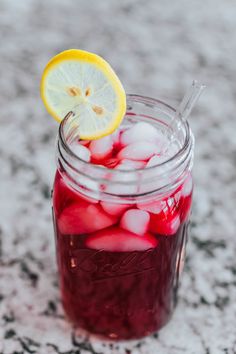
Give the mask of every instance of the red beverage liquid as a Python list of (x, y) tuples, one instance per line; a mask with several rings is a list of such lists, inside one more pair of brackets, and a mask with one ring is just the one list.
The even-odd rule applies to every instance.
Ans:
[[(176, 294), (180, 275), (183, 265), (183, 257), (187, 234), (187, 224), (191, 206), (192, 184), (191, 174), (188, 174), (184, 182), (162, 200), (162, 207), (159, 211), (155, 207), (155, 200), (147, 205), (134, 204), (117, 206), (88, 198), (72, 188), (66, 183), (63, 177), (64, 172), (60, 171), (56, 174), (53, 193), (54, 217), (58, 265), (63, 306), (68, 317), (74, 324), (93, 333), (112, 338), (126, 339), (137, 338), (147, 335), (156, 331), (166, 324), (172, 314), (176, 301)], [(114, 168), (119, 147), (115, 146), (109, 156), (98, 163)], [(145, 229), (134, 231), (139, 222)]]

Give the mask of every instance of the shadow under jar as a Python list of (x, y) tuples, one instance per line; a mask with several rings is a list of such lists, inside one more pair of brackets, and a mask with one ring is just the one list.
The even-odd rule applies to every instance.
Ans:
[[(194, 139), (187, 122), (179, 121), (178, 137), (174, 143), (175, 155), (163, 162), (148, 168), (141, 168), (130, 171), (107, 168), (83, 161), (73, 153), (70, 145), (79, 140), (78, 129), (71, 116), (62, 121), (59, 129), (57, 149), (57, 160), (58, 168), (56, 173), (53, 191), (53, 210), (58, 268), (62, 301), (66, 315), (73, 324), (92, 333), (115, 339), (124, 339), (139, 338), (150, 334), (158, 330), (168, 322), (175, 306), (180, 274), (183, 268), (188, 222), (190, 213), (192, 196), (192, 180), (191, 171), (193, 160)], [(172, 120), (175, 112), (173, 108), (161, 101), (135, 95), (127, 95), (127, 112), (120, 129), (125, 129), (142, 121), (147, 122), (167, 135), (171, 134)], [(148, 228), (141, 236), (122, 228), (121, 219), (128, 210), (132, 210), (133, 223), (137, 223), (141, 209), (148, 218)]]

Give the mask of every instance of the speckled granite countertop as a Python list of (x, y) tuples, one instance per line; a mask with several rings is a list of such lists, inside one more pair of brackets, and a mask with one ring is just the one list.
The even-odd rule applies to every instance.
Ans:
[[(202, 3), (192, 0), (182, 0), (170, 3), (166, 1), (113, 0), (95, 1), (52, 0), (48, 1), (32, 0), (0, 0), (0, 36), (1, 40), (0, 57), (0, 155), (1, 159), (0, 180), (0, 353), (9, 354), (31, 353), (48, 354), (60, 353), (67, 354), (103, 353), (126, 354), (201, 354), (236, 353), (236, 238), (235, 232), (236, 178), (236, 105), (236, 40), (236, 6), (234, 1), (206, 0)], [(177, 308), (171, 323), (157, 335), (142, 340), (138, 342), (113, 344), (99, 342), (74, 332), (64, 319), (59, 297), (56, 273), (53, 230), (51, 220), (50, 191), (54, 170), (54, 143), (57, 126), (47, 115), (41, 104), (38, 87), (41, 72), (49, 57), (62, 50), (71, 47), (78, 47), (97, 52), (105, 57), (116, 69), (128, 91), (156, 97), (170, 96), (179, 99), (192, 78), (197, 78), (209, 85), (190, 121), (196, 138), (195, 180), (196, 184), (191, 236), (188, 245), (188, 255)]]

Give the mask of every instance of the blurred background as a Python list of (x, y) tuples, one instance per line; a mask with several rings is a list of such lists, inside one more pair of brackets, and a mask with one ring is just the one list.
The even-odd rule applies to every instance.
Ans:
[[(141, 94), (174, 102), (180, 100), (193, 78), (206, 84), (207, 88), (190, 118), (190, 123), (196, 138), (196, 154), (194, 172), (196, 186), (192, 222), (192, 234), (189, 242), (186, 269), (182, 283), (178, 308), (170, 325), (160, 333), (159, 340), (143, 340), (141, 347), (142, 353), (182, 353), (235, 353), (236, 343), (235, 323), (236, 307), (235, 214), (236, 196), (236, 121), (235, 117), (236, 85), (236, 4), (234, 0), (206, 0), (202, 2), (191, 0), (170, 1), (110, 0), (97, 1), (67, 0), (0, 0), (0, 156), (1, 160), (0, 177), (0, 319), (0, 350), (4, 345), (4, 353), (25, 352), (21, 341), (26, 342), (32, 353), (54, 353), (51, 343), (62, 351), (74, 350), (69, 326), (63, 319), (59, 298), (56, 274), (50, 195), (55, 166), (54, 147), (58, 124), (46, 113), (39, 95), (39, 84), (43, 68), (49, 59), (60, 51), (70, 48), (80, 48), (100, 54), (111, 64), (120, 78), (127, 92)], [(111, 353), (131, 353), (119, 347)], [(29, 344), (25, 338), (33, 338), (36, 344)], [(141, 352), (131, 346), (132, 354)]]

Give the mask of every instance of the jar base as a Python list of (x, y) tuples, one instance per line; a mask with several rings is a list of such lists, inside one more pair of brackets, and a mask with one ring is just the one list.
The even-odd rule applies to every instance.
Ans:
[(173, 313), (171, 313), (167, 318), (166, 316), (165, 321), (164, 321), (154, 328), (147, 330), (142, 332), (136, 333), (132, 330), (126, 333), (120, 333), (113, 331), (115, 332), (108, 332), (102, 331), (98, 329), (93, 328), (89, 328), (86, 325), (72, 319), (67, 315), (66, 314), (66, 319), (72, 324), (76, 331), (77, 335), (89, 337), (91, 339), (109, 342), (130, 341), (136, 340), (140, 340), (146, 337), (156, 334), (166, 326), (170, 321), (172, 317)]

